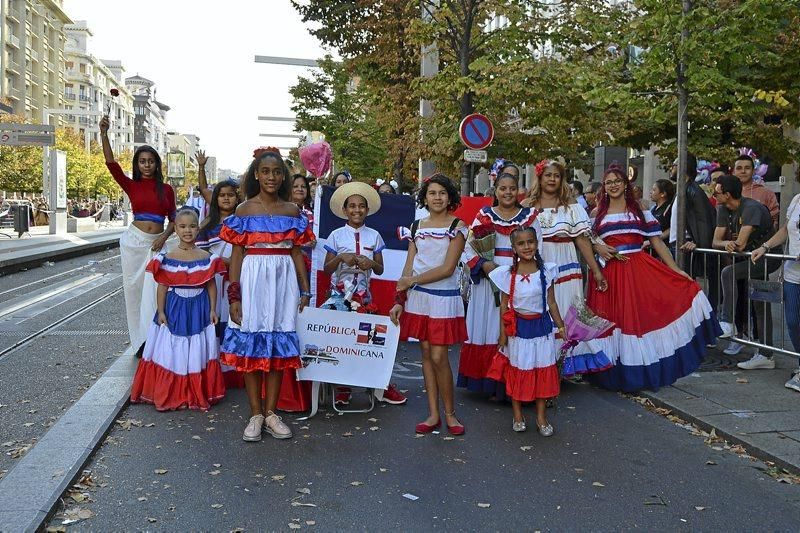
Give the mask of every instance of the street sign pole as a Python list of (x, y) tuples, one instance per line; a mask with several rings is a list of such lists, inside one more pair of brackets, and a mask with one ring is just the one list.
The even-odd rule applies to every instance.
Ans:
[[(466, 175), (462, 172), (461, 187), (461, 195), (468, 196), (473, 189), (474, 179), (474, 163), (480, 161), (480, 152), (492, 143), (494, 134), (494, 129), (490, 120), (484, 115), (478, 113), (474, 113), (465, 117), (462, 121), (459, 127), (459, 135), (462, 142), (469, 150), (466, 150), (464, 155), (465, 167), (467, 171)], [(485, 158), (485, 151), (483, 155)]]

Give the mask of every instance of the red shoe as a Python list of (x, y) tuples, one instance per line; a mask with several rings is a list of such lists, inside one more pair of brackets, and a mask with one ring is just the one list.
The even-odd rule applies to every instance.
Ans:
[[(454, 436), (461, 436), (465, 434), (465, 428), (462, 424), (456, 425), (451, 425), (447, 424), (447, 429), (450, 434)], [(455, 412), (449, 414), (446, 413), (446, 416), (455, 416)]]
[(334, 402), (337, 405), (345, 406), (349, 405), (352, 391), (349, 387), (337, 387), (336, 390)]
[(404, 395), (399, 392), (394, 384), (390, 384), (388, 388), (383, 391), (383, 397), (381, 398), (376, 397), (377, 400), (384, 402), (395, 405), (400, 405), (406, 403), (407, 399)]
[(432, 432), (437, 429), (441, 426), (441, 420), (435, 424), (429, 425), (423, 422), (416, 425), (415, 429), (415, 433), (420, 434), (427, 434)]

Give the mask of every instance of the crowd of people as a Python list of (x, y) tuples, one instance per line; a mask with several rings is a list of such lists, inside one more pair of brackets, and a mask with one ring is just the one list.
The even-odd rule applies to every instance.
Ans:
[[(670, 207), (675, 185), (670, 181), (656, 183), (651, 194), (652, 210), (643, 209), (641, 195), (622, 168), (611, 164), (597, 185), (567, 184), (567, 169), (557, 160), (537, 163), (531, 191), (520, 191), (520, 169), (508, 161), (497, 169), (492, 205), (481, 209), (469, 226), (452, 214), (462, 201), (450, 178), (440, 173), (424, 179), (414, 194), (417, 206), (428, 213), (405, 230), (409, 250), (389, 316), (400, 328), (401, 338), (419, 340), (429, 413), (414, 429), (428, 434), (444, 424), (453, 436), (467, 431), (455, 408), (455, 385), (512, 403), (512, 431), (527, 431), (524, 405), (534, 402), (536, 431), (546, 438), (555, 432), (545, 406), (560, 392), (559, 346), (570, 339), (577, 374), (608, 390), (631, 391), (664, 387), (697, 370), (708, 348), (733, 331), (731, 311), (738, 297), (723, 285), (721, 303), (703, 291), (690, 268), (676, 263), (670, 248), (677, 209)], [(195, 206), (176, 207), (174, 192), (163, 180), (159, 155), (150, 147), (140, 147), (133, 156), (133, 178), (127, 178), (114, 158), (107, 136), (108, 118), (101, 119), (100, 126), (108, 170), (130, 198), (135, 218), (120, 242), (127, 316), (131, 342), (141, 356), (130, 399), (154, 404), (159, 411), (183, 408), (207, 409), (224, 397), (227, 388), (244, 386), (251, 411), (242, 439), (259, 442), (264, 431), (279, 440), (293, 435), (276, 411), (306, 409), (309, 390), (295, 379), (301, 354), (294, 323), (311, 301), (309, 278), (310, 254), (317, 240), (312, 230), (312, 189), (306, 176), (292, 173), (277, 149), (258, 149), (240, 182), (222, 181), (209, 190), (204, 171), (205, 153), (199, 152), (199, 195), (208, 207), (202, 221)], [(354, 180), (347, 171), (334, 174), (330, 210), (346, 222), (326, 238), (324, 271), (331, 275), (330, 298), (319, 306), (344, 312), (343, 294), (367, 307), (371, 304), (370, 277), (384, 271), (382, 235), (366, 225), (367, 216), (381, 211), (381, 193), (398, 193), (393, 183), (370, 185)], [(790, 222), (776, 233), (759, 203), (742, 201), (743, 179), (724, 173), (713, 183), (718, 210), (710, 243), (702, 230), (687, 224), (688, 248), (712, 246), (729, 251), (752, 251), (751, 261), (768, 272), (775, 269), (762, 253), (785, 240), (798, 249), (798, 201), (790, 206)], [(567, 336), (565, 314), (585, 302), (586, 308), (614, 324), (601, 335), (581, 342)], [(408, 401), (394, 386), (375, 392), (376, 400), (398, 405)], [(465, 307), (458, 266), (464, 259), (473, 285)], [(448, 348), (462, 344), (456, 381), (449, 364)], [(723, 278), (740, 279), (742, 267), (736, 262), (721, 269)], [(341, 405), (350, 402), (350, 388), (338, 387), (334, 400)], [(786, 289), (800, 312), (800, 285)], [(760, 334), (771, 327), (766, 318), (758, 324)], [(589, 273), (585, 291), (582, 263)]]

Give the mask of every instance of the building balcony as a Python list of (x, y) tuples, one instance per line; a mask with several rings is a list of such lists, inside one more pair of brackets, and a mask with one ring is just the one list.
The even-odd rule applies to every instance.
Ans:
[(9, 5), (6, 10), (6, 17), (11, 20), (19, 24), (25, 17), (19, 10)]
[(91, 98), (87, 95), (83, 94), (80, 94), (79, 97), (78, 97), (81, 102), (91, 102)]
[(9, 35), (7, 40), (6, 43), (10, 46), (14, 48), (19, 49), (20, 47), (20, 38), (14, 35)]
[(77, 118), (79, 118), (79, 123), (83, 125), (93, 125), (94, 123), (91, 117), (81, 116)]
[(23, 98), (22, 90), (21, 92), (19, 89), (14, 88), (10, 88), (10, 89), (7, 93), (8, 97), (17, 101), (21, 101)]
[(39, 54), (36, 50), (32, 49), (29, 49), (29, 53), (32, 60), (38, 62), (39, 60)]
[(6, 63), (6, 70), (16, 75), (20, 75), (25, 72), (21, 65), (17, 62), (9, 59)]
[(65, 99), (70, 100), (76, 100), (76, 94), (71, 92), (65, 92), (64, 95)]

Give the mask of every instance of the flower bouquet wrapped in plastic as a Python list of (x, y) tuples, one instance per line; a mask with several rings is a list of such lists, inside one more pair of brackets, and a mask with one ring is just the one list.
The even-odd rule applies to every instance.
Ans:
[(603, 371), (611, 367), (612, 363), (603, 351), (593, 347), (591, 341), (598, 338), (611, 329), (615, 324), (595, 314), (586, 305), (584, 300), (578, 296), (570, 307), (564, 318), (566, 333), (566, 341), (559, 350), (563, 358), (561, 367), (562, 371), (562, 377), (568, 378), (578, 374), (586, 374)]
[[(489, 224), (484, 224), (471, 227), (467, 239), (467, 245), (481, 258), (487, 261), (494, 261), (495, 257), (496, 235), (493, 225)], [(486, 276), (486, 282), (490, 283), (494, 295), (496, 306), (499, 307), (500, 299), (499, 294), (499, 290), (490, 279)]]

